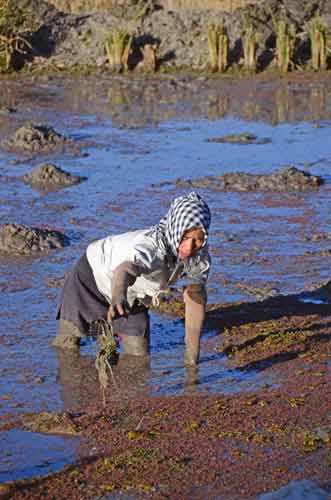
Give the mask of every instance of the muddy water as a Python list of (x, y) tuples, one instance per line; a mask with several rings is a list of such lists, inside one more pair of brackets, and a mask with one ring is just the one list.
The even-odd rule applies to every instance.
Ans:
[[(48, 473), (56, 468), (59, 468), (73, 461), (75, 446), (78, 442), (78, 438), (72, 438), (65, 440), (56, 436), (46, 436), (41, 434), (13, 429), (2, 434), (1, 439), (7, 444), (0, 465), (0, 482), (17, 479), (17, 477), (28, 478)], [(50, 457), (49, 448), (53, 451)]]
[[(56, 331), (55, 313), (60, 279), (82, 253), (88, 243), (109, 233), (144, 227), (154, 223), (165, 213), (171, 199), (182, 191), (167, 183), (179, 177), (189, 179), (235, 171), (265, 175), (289, 164), (323, 177), (325, 184), (318, 191), (302, 193), (216, 193), (206, 189), (200, 191), (212, 208), (213, 218), (210, 241), (213, 265), (209, 286), (209, 301), (224, 303), (259, 300), (274, 294), (300, 293), (329, 280), (331, 245), (330, 175), (331, 157), (329, 143), (331, 124), (330, 89), (325, 82), (292, 83), (284, 90), (284, 83), (245, 82), (232, 88), (211, 87), (198, 93), (196, 87), (187, 86), (184, 93), (160, 90), (155, 82), (131, 82), (114, 101), (114, 88), (110, 91), (108, 82), (90, 81), (12, 82), (6, 83), (0, 105), (17, 107), (16, 113), (0, 115), (1, 140), (29, 120), (50, 124), (59, 132), (75, 140), (77, 153), (63, 152), (50, 155), (26, 156), (0, 151), (0, 173), (12, 179), (0, 183), (1, 223), (16, 222), (29, 225), (47, 225), (64, 231), (71, 239), (71, 245), (63, 250), (34, 258), (0, 259), (0, 313), (1, 319), (0, 402), (2, 414), (80, 407), (99, 400), (98, 385), (94, 368), (95, 343), (87, 342), (80, 355), (59, 353), (49, 345)], [(218, 332), (206, 330), (203, 337), (201, 363), (197, 370), (185, 370), (183, 366), (183, 322), (152, 313), (152, 355), (149, 365), (123, 358), (114, 369), (120, 391), (111, 397), (134, 397), (135, 393), (174, 394), (195, 390), (229, 393), (278, 382), (265, 379), (261, 373), (229, 370), (225, 358), (216, 352)], [(81, 184), (50, 193), (44, 193), (22, 183), (19, 178), (47, 159), (65, 170), (89, 178)], [(271, 143), (254, 145), (217, 144), (206, 139), (247, 132), (270, 139)], [(58, 443), (48, 443), (49, 457), (41, 457), (40, 462), (50, 460), (55, 469), (61, 461), (53, 460)], [(13, 447), (12, 435), (2, 435), (5, 447)], [(28, 447), (17, 450), (17, 460), (25, 460)], [(15, 468), (16, 477), (25, 477), (24, 469)]]

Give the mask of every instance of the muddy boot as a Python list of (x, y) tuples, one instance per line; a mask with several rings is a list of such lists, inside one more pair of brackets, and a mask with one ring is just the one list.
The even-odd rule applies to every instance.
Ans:
[(124, 349), (125, 353), (136, 356), (147, 356), (149, 353), (149, 336), (141, 336), (125, 335), (121, 334), (120, 336)]
[(79, 349), (80, 341), (83, 336), (79, 329), (71, 322), (60, 318), (59, 326), (57, 334), (55, 338), (51, 344), (54, 347), (68, 349)]

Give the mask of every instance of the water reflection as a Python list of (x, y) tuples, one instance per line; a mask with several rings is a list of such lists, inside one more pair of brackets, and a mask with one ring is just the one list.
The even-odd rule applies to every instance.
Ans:
[[(141, 86), (139, 91), (117, 81), (109, 92), (110, 113), (115, 123), (122, 126), (130, 123), (130, 112), (135, 115), (135, 126), (143, 126), (147, 123), (158, 123), (173, 118), (187, 114), (204, 116), (213, 121), (228, 116), (233, 116), (250, 121), (258, 121), (263, 120), (273, 124), (302, 120), (313, 121), (331, 118), (330, 93), (327, 85), (301, 85), (289, 83), (285, 83), (274, 85), (270, 83), (264, 86), (253, 86), (244, 93), (235, 81), (231, 88), (227, 84), (217, 87), (212, 87), (203, 84), (200, 89), (197, 82), (190, 83), (186, 88), (176, 88), (175, 93), (170, 91), (169, 86), (158, 88), (147, 85)], [(176, 101), (187, 101), (187, 106), (174, 107)]]
[[(80, 409), (87, 405), (94, 405), (99, 406), (102, 402), (102, 397), (97, 372), (95, 366), (95, 357), (90, 351), (88, 355), (83, 355), (78, 351), (59, 349), (55, 349), (58, 361), (58, 375), (57, 379), (60, 387), (60, 395), (64, 409)], [(106, 397), (107, 401), (129, 398), (133, 397), (137, 395), (147, 394), (147, 386), (146, 382), (150, 369), (150, 357), (145, 357), (131, 356), (121, 352), (117, 363), (112, 366), (115, 383), (109, 377), (109, 385), (106, 391)]]
[(94, 358), (80, 355), (79, 351), (56, 348), (55, 350), (57, 355), (58, 365), (58, 380), (60, 391), (60, 396), (62, 400), (64, 409), (68, 409), (79, 408), (85, 404), (98, 404), (101, 399), (100, 390), (96, 371), (94, 365)]
[[(121, 76), (100, 78), (86, 77), (83, 85), (78, 85), (74, 78), (63, 82), (55, 77), (50, 85), (38, 88), (38, 106), (43, 106), (43, 96), (47, 98), (47, 106), (51, 107), (52, 99), (56, 100), (57, 113), (77, 112), (81, 115), (95, 113), (100, 119), (112, 117), (113, 126), (135, 128), (159, 123), (172, 119), (206, 118), (212, 121), (229, 116), (251, 121), (263, 121), (273, 124), (288, 122), (327, 120), (331, 118), (331, 100), (330, 83), (313, 76), (291, 81), (277, 79), (263, 80), (208, 79), (203, 77), (154, 75), (152, 76), (141, 76), (129, 79)], [(27, 82), (25, 86), (10, 88), (0, 99), (0, 106), (7, 106), (19, 99), (29, 98), (34, 99), (35, 91)], [(49, 93), (51, 89), (55, 96)], [(57, 98), (62, 95), (61, 101)]]
[[(122, 401), (138, 397), (158, 394), (169, 395), (181, 394), (199, 390), (210, 392), (220, 392), (229, 394), (262, 384), (262, 380), (257, 372), (244, 373), (227, 367), (226, 358), (221, 354), (214, 352), (207, 355), (203, 353), (199, 366), (184, 366), (182, 358), (183, 354), (183, 347), (170, 343), (162, 349), (152, 352), (151, 356), (141, 357), (121, 353), (117, 363), (112, 366), (115, 383), (110, 377), (106, 395), (107, 405), (114, 401)], [(80, 410), (89, 406), (100, 406), (103, 402), (97, 374), (94, 364), (95, 357), (90, 354), (85, 357), (78, 352), (56, 349), (58, 360), (58, 381), (64, 410)], [(154, 343), (159, 344), (158, 333), (156, 329)], [(210, 343), (212, 339), (203, 339), (203, 344)], [(211, 343), (216, 343), (218, 338), (214, 338)], [(207, 351), (210, 353), (210, 344)]]

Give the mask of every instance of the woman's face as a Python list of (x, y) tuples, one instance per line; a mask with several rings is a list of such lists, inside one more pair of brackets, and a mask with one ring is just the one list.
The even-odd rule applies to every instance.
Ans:
[(186, 231), (179, 245), (178, 250), (178, 255), (179, 259), (183, 260), (192, 257), (195, 253), (201, 249), (204, 244), (205, 238), (205, 233), (201, 228), (197, 228)]

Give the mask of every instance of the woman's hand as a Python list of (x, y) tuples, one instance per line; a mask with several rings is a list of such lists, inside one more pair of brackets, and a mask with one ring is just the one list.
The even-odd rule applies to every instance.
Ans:
[(124, 316), (126, 315), (126, 311), (123, 303), (120, 303), (116, 304), (111, 304), (109, 307), (107, 314), (107, 320), (110, 321), (116, 317), (117, 316)]
[(143, 273), (143, 269), (139, 266), (128, 261), (124, 261), (113, 271), (112, 286), (112, 300), (113, 304), (110, 305), (107, 315), (107, 320), (110, 321), (116, 317), (121, 316), (126, 316), (129, 308), (129, 305), (126, 298), (127, 296), (127, 290), (129, 286), (133, 285), (137, 277)]

